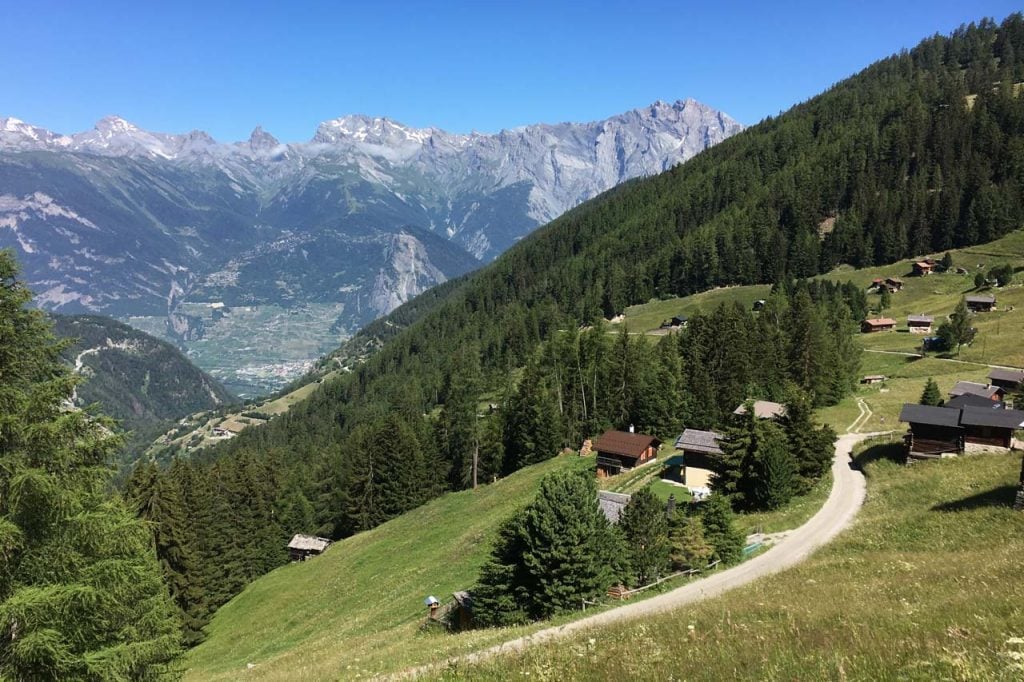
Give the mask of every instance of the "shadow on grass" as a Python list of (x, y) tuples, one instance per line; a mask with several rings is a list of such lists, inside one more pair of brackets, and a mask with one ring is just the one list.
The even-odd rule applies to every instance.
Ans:
[(905, 460), (905, 448), (903, 444), (899, 442), (883, 443), (874, 445), (857, 454), (853, 459), (852, 466), (857, 469), (864, 471), (865, 466), (877, 461), (886, 460), (902, 464)]
[(987, 491), (978, 493), (958, 500), (938, 504), (932, 507), (932, 511), (948, 512), (961, 511), (990, 507), (1012, 507), (1014, 503), (1018, 486), (1014, 485), (1003, 485)]

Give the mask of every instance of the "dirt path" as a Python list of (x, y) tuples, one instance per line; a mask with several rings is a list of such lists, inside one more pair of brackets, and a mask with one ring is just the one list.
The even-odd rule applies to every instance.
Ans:
[[(1024, 369), (1020, 367), (990, 364), (981, 362), (956, 359), (954, 358), (943, 358), (935, 356), (928, 356), (933, 359), (948, 362), (981, 366), (997, 369), (1016, 370)], [(873, 349), (863, 349), (865, 352), (894, 355), (909, 357), (921, 358), (926, 357), (919, 353), (899, 351), (892, 351)]]
[(874, 414), (867, 404), (861, 397), (856, 397), (856, 403), (860, 412), (859, 416), (850, 425), (847, 429), (847, 433), (854, 433), (860, 430)]
[(710, 598), (795, 565), (806, 558), (816, 549), (830, 540), (851, 523), (864, 500), (865, 484), (863, 474), (852, 466), (850, 454), (855, 444), (880, 433), (844, 434), (837, 439), (832, 470), (834, 483), (829, 497), (820, 510), (805, 524), (791, 531), (769, 550), (732, 568), (685, 585), (672, 591), (646, 600), (628, 604), (560, 626), (549, 628), (464, 656), (405, 671), (387, 679), (409, 679), (443, 668), (450, 663), (471, 664), (505, 653), (519, 651), (536, 644), (556, 640), (578, 632), (610, 623), (626, 621), (674, 610)]

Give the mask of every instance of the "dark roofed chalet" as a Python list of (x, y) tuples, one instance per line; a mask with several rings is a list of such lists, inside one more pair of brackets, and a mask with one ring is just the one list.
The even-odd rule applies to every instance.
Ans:
[(962, 453), (967, 443), (1004, 448), (1011, 448), (1014, 431), (1024, 427), (1024, 412), (1016, 410), (994, 409), (989, 407), (969, 405), (961, 407), (937, 407), (913, 404), (905, 404), (898, 420), (909, 424), (909, 432), (905, 437), (908, 457), (913, 459), (938, 457)]
[(995, 308), (996, 300), (995, 295), (969, 295), (965, 297), (966, 307), (970, 310), (976, 312), (987, 312), (991, 311)]
[(958, 454), (964, 450), (963, 430), (959, 425), (960, 409), (913, 404), (904, 404), (898, 420), (909, 424), (909, 430), (904, 439), (908, 457), (912, 459), (927, 458), (937, 458), (947, 454)]
[(988, 376), (990, 383), (1003, 389), (1009, 391), (1014, 391), (1024, 386), (1024, 370), (1012, 370), (997, 368), (993, 368), (990, 372)]
[(965, 381), (958, 381), (948, 395), (955, 397), (966, 394), (976, 395), (994, 401), (1001, 401), (1004, 396), (1005, 392), (1000, 386), (987, 385), (975, 382)]
[(600, 436), (593, 444), (592, 449), (596, 452), (597, 460), (597, 476), (602, 477), (611, 476), (646, 463), (654, 459), (660, 440), (653, 436), (619, 431), (608, 431)]
[(907, 320), (908, 329), (912, 333), (930, 333), (934, 320), (933, 316), (923, 315), (908, 315)]
[(997, 400), (993, 400), (982, 396), (969, 393), (963, 393), (944, 402), (943, 407), (959, 409), (966, 407), (983, 407), (987, 409), (1005, 409), (1005, 403)]
[(965, 441), (969, 443), (1011, 449), (1014, 431), (1024, 428), (1024, 411), (967, 406), (961, 409), (960, 422), (965, 431)]

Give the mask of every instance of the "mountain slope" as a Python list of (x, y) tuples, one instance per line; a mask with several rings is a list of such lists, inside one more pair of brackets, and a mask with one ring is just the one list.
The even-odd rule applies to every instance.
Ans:
[[(651, 401), (648, 417), (656, 413), (655, 399), (673, 393), (679, 398), (668, 417), (709, 429), (724, 414), (755, 386), (770, 394), (784, 390), (783, 380), (807, 381), (778, 374), (831, 362), (828, 353), (853, 341), (842, 332), (850, 323), (848, 302), (834, 305), (835, 317), (813, 321), (810, 312), (826, 308), (792, 280), (830, 270), (838, 262), (869, 265), (997, 237), (1024, 223), (1024, 105), (1011, 87), (1024, 69), (1024, 17), (1014, 14), (1000, 26), (985, 22), (925, 41), (915, 49), (881, 61), (809, 101), (741, 133), (661, 175), (624, 184), (575, 209), (523, 240), (492, 264), (377, 323), (357, 341), (378, 351), (320, 387), (285, 415), (244, 433), (209, 455), (217, 462), (196, 476), (216, 478), (218, 467), (239, 466), (287, 453), (287, 480), (296, 481), (316, 520), (334, 519), (323, 531), (342, 536), (362, 527), (352, 495), (365, 495), (368, 466), (365, 436), (386, 415), (417, 435), (434, 475), (448, 473), (445, 483), (456, 490), (466, 484), (467, 459), (477, 453), (488, 471), (506, 473), (521, 463), (501, 426), (529, 434), (506, 416), (532, 418), (558, 443), (544, 442), (540, 457), (560, 446), (579, 447), (579, 437), (632, 423), (626, 388)], [(699, 327), (699, 343), (661, 343), (656, 350), (621, 333), (612, 349), (598, 326), (589, 335), (572, 333), (628, 306), (735, 283), (776, 283), (795, 294), (788, 310), (805, 312), (804, 321), (729, 309)], [(815, 342), (813, 356), (796, 358), (793, 349), (812, 349), (778, 337), (812, 327), (827, 328), (831, 338)], [(653, 380), (678, 378), (674, 390), (636, 389), (637, 368), (659, 366)], [(718, 387), (689, 352), (709, 348)], [(826, 385), (843, 389), (848, 365), (839, 361), (845, 377)]]
[[(93, 130), (66, 137), (10, 118), (0, 120), (0, 247), (14, 248), (41, 307), (58, 312), (96, 312), (128, 319), (136, 326), (195, 350), (197, 340), (207, 341), (195, 361), (248, 394), (281, 387), (270, 377), (294, 378), (294, 369), (333, 348), (350, 333), (428, 288), (479, 267), (544, 222), (625, 179), (661, 172), (742, 129), (722, 113), (689, 100), (653, 105), (594, 123), (529, 126), (492, 135), (457, 135), (437, 129), (413, 129), (385, 118), (349, 116), (322, 123), (309, 143), (284, 144), (257, 128), (247, 142), (220, 144), (199, 130), (183, 135), (153, 134), (115, 116), (102, 119)], [(249, 344), (222, 322), (196, 313), (212, 303), (259, 308), (266, 327), (281, 326), (296, 307), (309, 310), (310, 337), (320, 340), (300, 350), (288, 347), (293, 338), (260, 339), (267, 355), (248, 366), (237, 351)], [(245, 384), (254, 372), (271, 384)]]
[(77, 339), (64, 352), (64, 357), (84, 379), (75, 392), (74, 402), (78, 407), (98, 403), (102, 412), (118, 420), (123, 428), (131, 433), (128, 443), (129, 457), (140, 446), (144, 445), (171, 422), (191, 413), (214, 409), (235, 402), (235, 398), (215, 380), (198, 369), (172, 345), (111, 319), (98, 316), (73, 316), (53, 315), (54, 332), (58, 337)]

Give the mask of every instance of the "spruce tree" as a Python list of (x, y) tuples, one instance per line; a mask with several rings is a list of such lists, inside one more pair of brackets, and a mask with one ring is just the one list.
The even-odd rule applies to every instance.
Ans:
[(789, 449), (783, 431), (773, 423), (763, 419), (757, 426), (757, 438), (754, 456), (756, 464), (756, 475), (753, 482), (752, 502), (760, 509), (776, 509), (788, 502), (793, 496), (797, 483), (797, 466)]
[(545, 382), (539, 362), (531, 362), (525, 369), (521, 382), (505, 411), (505, 420), (503, 432), (504, 444), (504, 473), (510, 473), (523, 467), (549, 459), (557, 454), (559, 444), (558, 435), (557, 409)]
[(939, 406), (943, 403), (943, 398), (937, 383), (933, 378), (929, 377), (926, 382), (925, 386), (919, 401), (920, 405)]
[(529, 615), (526, 610), (527, 601), (523, 589), (526, 582), (521, 558), (525, 545), (523, 537), (525, 522), (525, 509), (506, 520), (499, 528), (496, 541), (473, 589), (473, 620), (476, 625), (484, 627), (496, 627), (520, 624), (529, 621)]
[(950, 351), (954, 350), (958, 356), (961, 347), (973, 341), (976, 331), (971, 327), (969, 314), (966, 304), (965, 299), (961, 299), (947, 321), (941, 324), (937, 333), (945, 348)]
[(889, 309), (891, 306), (891, 294), (887, 286), (883, 285), (880, 290), (879, 301), (879, 311), (883, 311)]
[(703, 568), (709, 561), (715, 550), (705, 537), (704, 525), (699, 515), (687, 517), (680, 515), (671, 520), (669, 533), (671, 548), (671, 560), (675, 568), (682, 570), (696, 568)]
[(713, 493), (700, 506), (700, 516), (704, 529), (704, 536), (708, 542), (714, 549), (713, 557), (725, 564), (731, 564), (737, 562), (741, 558), (745, 540), (741, 533), (734, 526), (734, 514), (726, 497), (718, 493)]
[(665, 513), (665, 505), (645, 486), (633, 494), (619, 519), (619, 527), (624, 536), (629, 557), (629, 564), (634, 584), (643, 585), (653, 582), (660, 578), (668, 570), (671, 548), (668, 537), (668, 524)]
[(791, 390), (787, 393), (786, 412), (780, 422), (785, 433), (787, 446), (796, 464), (795, 493), (806, 493), (813, 484), (823, 476), (830, 466), (833, 458), (836, 435), (833, 429), (827, 425), (816, 426), (813, 416), (813, 409), (807, 396), (798, 390)]
[(82, 412), (63, 410), (63, 403), (70, 398), (75, 380), (59, 358), (60, 347), (41, 312), (26, 309), (31, 294), (17, 278), (16, 266), (9, 252), (0, 251), (0, 478), (0, 540), (4, 548), (0, 562), (0, 628), (5, 644), (0, 651), (0, 676), (11, 679), (156, 679), (169, 672), (180, 652), (180, 627), (175, 608), (164, 587), (146, 528), (108, 490), (112, 472), (107, 463), (118, 445), (103, 423)]

